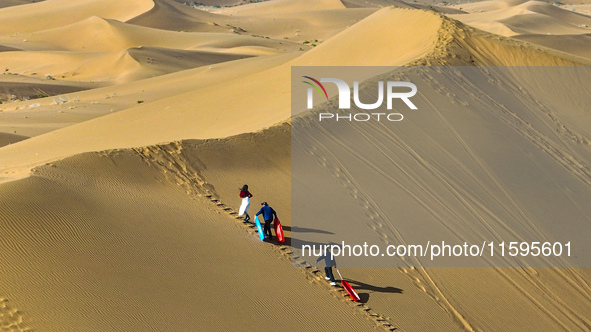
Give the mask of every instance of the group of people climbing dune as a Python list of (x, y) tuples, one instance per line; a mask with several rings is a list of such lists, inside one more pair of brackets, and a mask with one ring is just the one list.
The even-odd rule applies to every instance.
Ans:
[[(269, 206), (267, 202), (261, 202), (262, 207), (256, 214), (256, 216), (263, 215), (264, 225), (263, 232), (265, 236), (264, 240), (269, 241), (273, 240), (271, 229), (271, 224), (273, 221), (278, 219), (276, 211), (271, 207)], [(239, 216), (245, 216), (243, 220), (246, 222), (249, 222), (251, 218), (248, 212), (250, 205), (250, 200), (253, 196), (248, 189), (248, 185), (245, 184), (240, 190), (239, 196), (242, 200), (242, 202), (239, 211)]]
[[(264, 241), (272, 241), (271, 223), (274, 222), (274, 226), (277, 239), (279, 243), (283, 243), (285, 240), (281, 224), (274, 209), (268, 205), (268, 203), (264, 201), (260, 210), (257, 212), (255, 217), (260, 239)], [(325, 266), (325, 279), (330, 282), (330, 285), (335, 286), (337, 285), (332, 269), (337, 267), (332, 251), (328, 251), (331, 246), (326, 246), (324, 255), (318, 257), (317, 262), (324, 260)], [(244, 184), (240, 189), (239, 196), (242, 200), (242, 201), (239, 211), (239, 216), (244, 216), (244, 222), (249, 222), (251, 218), (248, 212), (250, 205), (250, 199), (254, 196), (250, 193), (248, 185)], [(341, 284), (354, 301), (361, 301), (358, 295), (349, 284), (341, 278)], [(264, 224), (263, 230), (258, 219), (259, 214), (263, 216)], [(337, 268), (337, 273), (339, 273)]]

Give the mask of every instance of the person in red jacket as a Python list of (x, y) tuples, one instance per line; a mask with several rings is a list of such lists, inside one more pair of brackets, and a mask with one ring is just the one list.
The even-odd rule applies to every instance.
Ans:
[(245, 184), (240, 190), (239, 196), (242, 200), (242, 203), (239, 210), (239, 216), (246, 215), (244, 219), (245, 222), (248, 222), (250, 219), (248, 212), (250, 204), (250, 198), (254, 196), (248, 191), (248, 185)]

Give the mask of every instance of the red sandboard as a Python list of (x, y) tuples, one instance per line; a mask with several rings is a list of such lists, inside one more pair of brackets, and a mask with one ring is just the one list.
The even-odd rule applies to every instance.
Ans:
[(348, 282), (344, 280), (341, 280), (341, 283), (343, 287), (347, 292), (354, 302), (355, 301), (360, 301), (360, 297), (359, 296)]
[(355, 301), (359, 301), (361, 300), (359, 296), (348, 282), (344, 280), (343, 279), (338, 269), (336, 269), (339, 276), (341, 280), (341, 284), (343, 287), (347, 292), (354, 302)]
[(285, 240), (283, 231), (282, 226), (278, 218), (275, 218), (274, 221), (274, 227), (277, 238), (279, 243), (283, 243)]

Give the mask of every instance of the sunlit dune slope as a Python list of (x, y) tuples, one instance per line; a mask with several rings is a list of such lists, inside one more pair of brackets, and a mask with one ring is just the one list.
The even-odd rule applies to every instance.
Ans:
[[(171, 172), (177, 167), (199, 172), (200, 168), (182, 161), (183, 148), (180, 144), (166, 147), (82, 154), (39, 169), (33, 177), (8, 184), (0, 189), (0, 212), (3, 216), (0, 263), (11, 268), (3, 272), (3, 285), (11, 285), (2, 289), (3, 309), (8, 301), (12, 313), (9, 317), (0, 311), (0, 323), (15, 330), (29, 328), (58, 331), (123, 330), (127, 331), (148, 330), (239, 330), (276, 329), (278, 320), (288, 332), (316, 329), (331, 331), (374, 329), (375, 323), (344, 301), (340, 301), (317, 280), (307, 280), (305, 271), (293, 270), (287, 256), (271, 245), (264, 246), (255, 234), (202, 194), (216, 190), (205, 183), (199, 188), (194, 186), (201, 178), (195, 173)], [(270, 164), (268, 158), (261, 158), (249, 164), (276, 173), (290, 163), (285, 151), (274, 159), (278, 164)], [(159, 162), (175, 155), (179, 156), (169, 166)], [(271, 311), (274, 319), (252, 319), (267, 316)], [(257, 195), (273, 191), (260, 188)], [(290, 189), (282, 188), (283, 198)]]
[(154, 2), (150, 0), (133, 0), (129, 1), (107, 0), (90, 0), (81, 2), (76, 0), (54, 0), (38, 2), (26, 5), (26, 10), (21, 6), (10, 7), (0, 9), (0, 35), (16, 34), (49, 29), (67, 25), (80, 21), (92, 16), (97, 16), (121, 21), (125, 21), (137, 16), (149, 10), (154, 7)]
[[(108, 52), (119, 51), (130, 47), (147, 46), (163, 47), (174, 49), (225, 48), (243, 46), (258, 46), (279, 49), (293, 50), (289, 41), (278, 41), (231, 34), (194, 33), (163, 30), (139, 26), (110, 19), (93, 16), (67, 26), (53, 29), (11, 36), (0, 37), (0, 41), (7, 46), (13, 45), (23, 49), (37, 51), (44, 50), (86, 52)], [(64, 34), (70, 38), (63, 38)], [(22, 42), (25, 37), (26, 42)]]
[[(137, 106), (138, 101), (148, 103), (167, 98), (174, 100), (174, 96), (193, 93), (193, 98), (199, 96), (197, 91), (211, 85), (217, 85), (285, 63), (299, 55), (289, 53), (262, 57), (253, 57), (195, 68), (146, 79), (101, 87), (95, 83), (79, 83), (80, 88), (68, 81), (71, 90), (58, 88), (62, 82), (48, 80), (41, 78), (33, 79), (10, 75), (4, 75), (8, 78), (14, 78), (13, 82), (20, 82), (18, 87), (11, 83), (7, 87), (13, 86), (19, 89), (6, 92), (19, 96), (30, 96), (37, 99), (6, 103), (0, 105), (0, 131), (11, 133), (16, 130), (20, 134), (28, 136), (36, 136), (102, 116)], [(38, 98), (45, 91), (62, 95)], [(71, 93), (80, 89), (85, 90)]]
[[(19, 165), (29, 165), (87, 151), (155, 144), (161, 142), (192, 138), (224, 137), (247, 131), (254, 131), (287, 119), (290, 115), (289, 85), (290, 65), (402, 65), (415, 59), (415, 64), (510, 65), (577, 65), (581, 59), (570, 58), (518, 42), (493, 36), (473, 29), (434, 13), (401, 9), (384, 8), (297, 59), (272, 69), (194, 91), (148, 103), (117, 113), (56, 131), (1, 150), (2, 168)], [(365, 33), (375, 33), (381, 30), (379, 47), (376, 51), (359, 56), (354, 55), (361, 50), (379, 46), (374, 40), (363, 39)], [(407, 21), (402, 28), (391, 28), (391, 21)], [(422, 39), (411, 38), (417, 30)], [(73, 136), (80, 137), (75, 143), (68, 139)], [(134, 123), (131, 131), (128, 123)], [(414, 58), (405, 56), (414, 53)], [(356, 40), (357, 44), (351, 44), (351, 40)]]

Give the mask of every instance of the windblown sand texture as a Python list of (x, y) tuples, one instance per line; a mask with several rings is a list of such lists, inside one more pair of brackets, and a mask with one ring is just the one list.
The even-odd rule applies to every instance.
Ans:
[[(339, 268), (362, 297), (363, 303), (353, 304), (341, 288), (327, 285), (321, 268), (291, 266), (291, 200), (291, 123), (306, 120), (306, 113), (291, 119), (290, 82), (291, 66), (590, 66), (588, 16), (542, 2), (486, 2), (444, 7), (451, 16), (415, 7), (422, 4), (392, 2), (397, 7), (382, 7), (389, 1), (277, 0), (248, 4), (243, 1), (217, 1), (222, 8), (193, 8), (173, 0), (2, 1), (0, 11), (0, 241), (0, 331), (360, 331), (383, 330), (414, 331), (590, 331), (591, 325), (591, 270), (587, 268), (427, 268), (416, 266), (396, 268)], [(417, 134), (418, 122), (397, 133), (401, 141), (413, 141), (395, 161), (395, 166), (408, 171), (416, 160), (424, 160), (423, 167), (403, 187), (413, 197), (465, 204), (492, 217), (510, 215), (508, 222), (536, 217), (519, 209), (532, 204), (526, 194), (510, 195), (513, 183), (497, 159), (480, 157), (474, 150), (486, 144), (484, 132), (506, 137), (507, 158), (521, 156), (508, 137), (520, 137), (531, 151), (537, 174), (552, 174), (557, 168), (569, 183), (556, 182), (565, 200), (577, 194), (573, 206), (589, 200), (591, 123), (585, 100), (574, 100), (572, 111), (559, 114), (532, 109), (523, 114), (490, 114), (501, 117), (494, 129), (473, 117), (460, 124), (432, 114), (420, 115), (431, 123), (430, 132)], [(260, 242), (254, 228), (235, 216), (239, 206), (238, 188), (247, 182), (253, 194), (252, 215), (264, 199), (278, 212), (288, 240), (283, 246)], [(451, 179), (447, 164), (452, 163), (465, 177), (428, 188), (421, 178)], [(588, 94), (588, 82), (565, 82), (569, 77), (554, 77), (555, 85), (567, 84), (575, 96)], [(520, 86), (535, 95), (541, 87), (523, 78), (509, 78), (500, 85)], [(346, 160), (332, 160), (321, 155), (331, 175), (347, 174)], [(392, 217), (389, 225), (403, 232), (413, 227), (409, 219)], [(421, 214), (411, 198), (403, 215)], [(589, 223), (588, 207), (576, 211)], [(449, 227), (462, 227), (458, 220), (449, 220)], [(469, 196), (473, 202), (459, 201), (461, 196)], [(486, 205), (487, 195), (497, 200)]]

